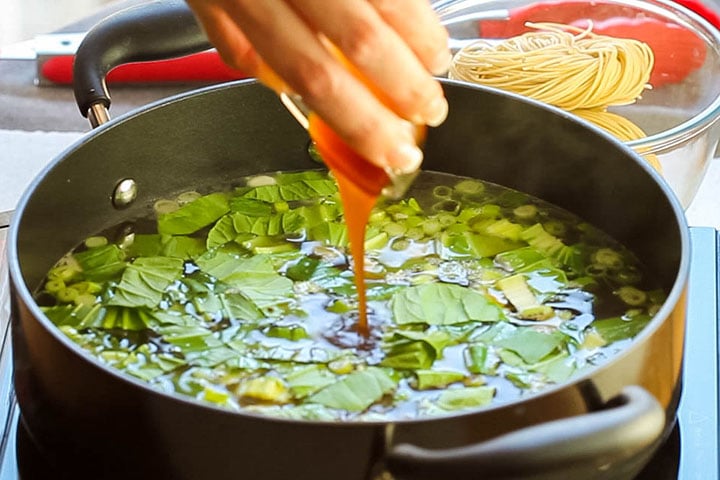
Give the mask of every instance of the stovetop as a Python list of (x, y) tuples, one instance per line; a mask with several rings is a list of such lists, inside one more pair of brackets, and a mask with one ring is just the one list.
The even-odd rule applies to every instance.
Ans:
[[(689, 287), (683, 389), (678, 412), (678, 420), (671, 434), (647, 467), (636, 480), (720, 480), (720, 465), (718, 413), (718, 316), (718, 285), (720, 233), (712, 228), (696, 227), (691, 229), (692, 253)], [(23, 427), (12, 384), (12, 361), (10, 353), (9, 316), (9, 296), (4, 248), (5, 231), (0, 228), (0, 434), (0, 480), (42, 480), (66, 478), (62, 472), (53, 471), (44, 465), (42, 456), (37, 452)]]

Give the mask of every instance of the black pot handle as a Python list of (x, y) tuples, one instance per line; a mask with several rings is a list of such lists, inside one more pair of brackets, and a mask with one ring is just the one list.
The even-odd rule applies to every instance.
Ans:
[(185, 2), (178, 0), (158, 0), (127, 8), (107, 17), (94, 26), (84, 38), (77, 50), (73, 69), (75, 98), (82, 115), (89, 118), (93, 127), (105, 122), (111, 102), (105, 79), (109, 71), (115, 67), (130, 62), (159, 60), (191, 54), (210, 49), (211, 45), (196, 18)]
[(430, 480), (462, 479), (503, 480), (515, 479), (554, 480), (609, 478), (607, 470), (647, 456), (662, 437), (666, 423), (666, 412), (652, 394), (639, 386), (629, 386), (607, 404), (607, 408), (586, 414), (553, 421), (522, 429), (472, 446), (440, 450), (430, 450), (407, 444), (400, 444), (391, 448), (386, 459), (387, 468), (395, 479)]

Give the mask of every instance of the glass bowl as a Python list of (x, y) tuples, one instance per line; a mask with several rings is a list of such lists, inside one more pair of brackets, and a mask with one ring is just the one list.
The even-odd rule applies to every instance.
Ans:
[(685, 208), (689, 206), (716, 151), (720, 135), (720, 30), (692, 10), (672, 1), (658, 0), (549, 0), (435, 0), (433, 6), (450, 33), (452, 50), (456, 51), (478, 40), (499, 42), (529, 30), (525, 22), (548, 22), (587, 27), (591, 24), (593, 33), (619, 37), (634, 38), (646, 42), (653, 51), (655, 62), (649, 81), (651, 88), (644, 90), (640, 98), (628, 105), (609, 107), (608, 111), (625, 117), (643, 130), (646, 137), (623, 141), (647, 160), (659, 162), (659, 170)]

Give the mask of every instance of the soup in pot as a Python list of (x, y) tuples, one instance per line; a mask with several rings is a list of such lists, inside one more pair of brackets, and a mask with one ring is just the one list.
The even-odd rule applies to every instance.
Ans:
[(228, 409), (248, 411), (289, 418), (320, 420), (394, 420), (440, 415), (512, 401), (562, 383), (610, 359), (648, 323), (665, 298), (633, 254), (598, 229), (566, 211), (522, 193), (482, 181), (433, 172), (422, 172), (404, 200), (378, 202), (370, 216), (364, 242), (368, 329), (358, 329), (358, 305), (347, 232), (336, 183), (324, 170), (267, 174), (249, 178), (241, 185), (219, 191), (189, 192), (156, 202), (146, 216), (97, 234), (59, 260), (35, 295), (48, 318), (66, 335), (97, 360), (165, 392), (184, 395)]

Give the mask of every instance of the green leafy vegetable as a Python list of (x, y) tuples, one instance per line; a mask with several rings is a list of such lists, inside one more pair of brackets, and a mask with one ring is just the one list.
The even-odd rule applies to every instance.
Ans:
[(337, 191), (335, 183), (326, 179), (311, 179), (287, 183), (261, 186), (254, 188), (243, 195), (246, 198), (252, 198), (272, 203), (280, 201), (294, 201), (334, 195)]
[(436, 358), (436, 354), (435, 350), (429, 343), (422, 341), (413, 341), (409, 342), (400, 342), (393, 345), (387, 353), (381, 364), (383, 366), (398, 369), (426, 369), (431, 367)]
[(391, 302), (392, 310), (396, 323), (400, 325), (415, 323), (423, 323), (431, 325), (450, 325), (474, 321), (494, 322), (502, 320), (504, 316), (501, 309), (492, 303), (483, 295), (473, 290), (452, 284), (437, 284), (433, 283), (410, 287), (394, 295)]
[(235, 197), (230, 200), (230, 205), (231, 211), (241, 213), (248, 216), (257, 217), (261, 217), (270, 216), (273, 212), (273, 208), (272, 204), (264, 201), (250, 198), (239, 197)]
[(638, 334), (652, 319), (651, 315), (640, 314), (628, 318), (624, 317), (614, 317), (595, 321), (592, 325), (596, 332), (608, 343), (610, 343), (631, 338)]
[(393, 336), (390, 342), (403, 342), (404, 340), (419, 341), (425, 342), (432, 347), (435, 353), (435, 358), (442, 358), (444, 348), (450, 344), (453, 340), (450, 334), (446, 331), (431, 328), (425, 331), (403, 330), (395, 331)]
[(371, 367), (365, 370), (353, 373), (339, 381), (326, 387), (309, 397), (308, 401), (333, 408), (356, 412), (363, 411), (386, 394), (395, 389), (396, 383), (383, 369)]
[(253, 301), (260, 308), (270, 305), (289, 302), (293, 296), (293, 281), (275, 272), (270, 260), (264, 256), (257, 255), (252, 257), (238, 259), (238, 268), (220, 279), (229, 285), (236, 288)]
[(213, 193), (201, 197), (187, 204), (172, 212), (161, 215), (158, 219), (158, 232), (161, 234), (174, 235), (185, 235), (193, 233), (213, 223), (230, 210), (228, 199), (226, 193)]
[(305, 281), (311, 278), (311, 277), (317, 268), (320, 262), (320, 258), (304, 256), (286, 270), (286, 276), (292, 280), (297, 281)]
[(117, 245), (109, 244), (74, 254), (74, 257), (82, 269), (82, 274), (85, 279), (93, 281), (105, 281), (117, 277), (126, 268), (125, 255)]
[(336, 381), (336, 376), (329, 371), (324, 365), (311, 365), (296, 369), (285, 377), (293, 394), (297, 398), (304, 398), (328, 386)]
[(521, 356), (526, 362), (531, 364), (539, 361), (560, 347), (566, 338), (561, 332), (545, 333), (540, 332), (528, 327), (518, 329), (511, 335), (495, 342), (498, 346), (509, 349)]
[(125, 269), (120, 283), (115, 290), (113, 297), (107, 303), (108, 305), (134, 307), (142, 307), (153, 308), (159, 304), (167, 287), (172, 283), (179, 279), (182, 274), (183, 263), (181, 259), (165, 257), (150, 257), (137, 259)]

